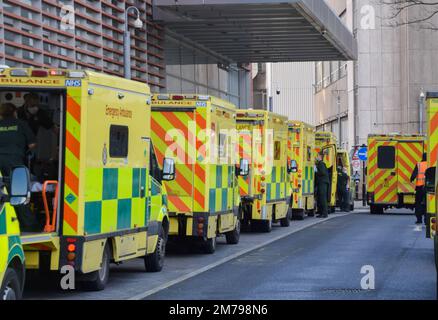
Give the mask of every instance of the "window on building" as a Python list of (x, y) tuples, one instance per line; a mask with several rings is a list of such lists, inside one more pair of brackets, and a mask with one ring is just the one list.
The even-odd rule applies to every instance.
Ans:
[(110, 142), (109, 151), (110, 157), (115, 158), (125, 158), (128, 156), (129, 134), (129, 128), (126, 126), (114, 125), (110, 125)]
[(393, 146), (381, 146), (379, 147), (378, 148), (378, 158), (377, 160), (379, 169), (394, 169), (395, 167), (395, 147)]

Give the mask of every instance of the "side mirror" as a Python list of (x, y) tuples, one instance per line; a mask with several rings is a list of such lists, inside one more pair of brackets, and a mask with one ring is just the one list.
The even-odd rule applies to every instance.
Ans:
[(171, 181), (175, 180), (176, 172), (174, 159), (169, 158), (165, 158), (163, 162), (163, 164), (162, 179), (165, 181)]
[(23, 166), (13, 168), (11, 175), (11, 179), (10, 204), (13, 206), (20, 206), (28, 204), (30, 201), (31, 194), (30, 187), (30, 174), (28, 168)]
[(249, 175), (249, 170), (250, 170), (249, 166), (249, 162), (248, 159), (242, 159), (241, 158), (238, 172), (238, 176), (240, 176), (245, 177)]
[(298, 164), (296, 160), (291, 160), (288, 167), (288, 172), (291, 173), (297, 173), (298, 171)]
[(426, 191), (429, 193), (435, 193), (435, 183), (436, 171), (436, 167), (430, 167), (432, 168), (428, 168), (425, 175), (426, 175)]

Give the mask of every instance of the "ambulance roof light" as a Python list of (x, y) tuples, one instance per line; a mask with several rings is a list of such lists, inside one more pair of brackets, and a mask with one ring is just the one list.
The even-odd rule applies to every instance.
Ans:
[(206, 95), (199, 95), (198, 98), (198, 100), (203, 101), (208, 101), (210, 100), (210, 96)]
[(4, 72), (5, 69), (9, 69), (10, 67), (6, 65), (0, 65), (0, 73)]
[(49, 72), (50, 76), (64, 76), (66, 75), (66, 71), (62, 70), (55, 69), (51, 69)]
[(169, 99), (169, 95), (161, 94), (159, 95), (158, 95), (155, 97), (159, 100), (167, 100)]
[(193, 100), (197, 98), (196, 95), (185, 95), (185, 97), (184, 95), (185, 99), (189, 99)]
[(31, 76), (34, 77), (47, 77), (48, 75), (48, 71), (46, 70), (40, 70), (36, 69), (31, 71)]
[(68, 77), (71, 78), (84, 78), (85, 76), (85, 72), (81, 71), (72, 71), (68, 72)]
[(172, 98), (172, 100), (176, 100), (181, 101), (179, 100), (184, 100), (184, 96), (182, 95), (173, 95)]
[(13, 69), (10, 71), (10, 75), (12, 76), (23, 77), (28, 76), (28, 71), (25, 69)]

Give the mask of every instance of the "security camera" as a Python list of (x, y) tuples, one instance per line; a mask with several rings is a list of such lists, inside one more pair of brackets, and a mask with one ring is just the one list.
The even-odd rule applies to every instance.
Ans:
[(134, 23), (134, 27), (137, 29), (141, 29), (143, 26), (143, 22), (139, 19), (141, 18), (137, 18)]

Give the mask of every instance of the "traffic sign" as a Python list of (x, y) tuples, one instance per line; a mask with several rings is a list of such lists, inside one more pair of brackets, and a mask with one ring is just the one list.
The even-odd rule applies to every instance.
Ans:
[(367, 161), (367, 148), (361, 148), (358, 153), (358, 156), (361, 161)]
[(360, 160), (353, 160), (352, 162), (353, 170), (356, 171), (360, 171), (361, 165), (361, 164)]

